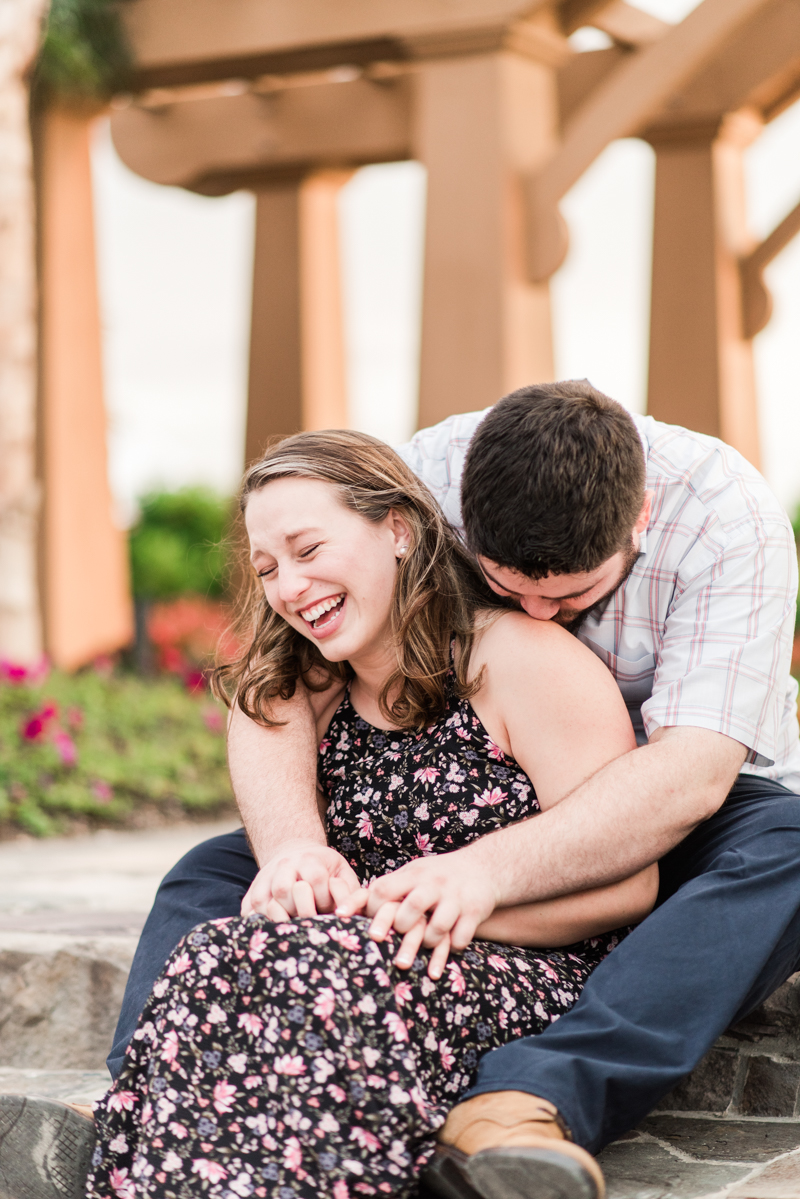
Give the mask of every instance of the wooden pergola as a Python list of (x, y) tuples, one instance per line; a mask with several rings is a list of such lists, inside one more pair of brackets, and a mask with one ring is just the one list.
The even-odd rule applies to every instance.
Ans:
[[(749, 233), (744, 201), (742, 154), (764, 125), (800, 96), (800, 0), (704, 0), (680, 25), (667, 26), (621, 0), (248, 0), (133, 0), (122, 9), (137, 59), (137, 91), (114, 106), (111, 134), (123, 162), (145, 178), (213, 196), (248, 187), (257, 197), (246, 458), (256, 458), (268, 437), (301, 428), (340, 425), (346, 420), (336, 208), (337, 191), (359, 165), (413, 158), (425, 164), (428, 177), (419, 422), (427, 425), (455, 412), (482, 408), (516, 385), (554, 377), (548, 281), (566, 254), (568, 235), (557, 204), (611, 140), (633, 136), (647, 140), (657, 153), (648, 410), (657, 417), (722, 437), (759, 463), (752, 339), (770, 317), (762, 270), (800, 228), (800, 205), (761, 244)], [(61, 385), (68, 347), (46, 342), (44, 411), (55, 425), (77, 400)], [(68, 441), (47, 460), (45, 487), (52, 508), (77, 503), (78, 480), (57, 465)], [(606, 50), (576, 54), (567, 38), (584, 24), (604, 30), (614, 43)], [(44, 242), (43, 277), (46, 296), (65, 230), (54, 227)], [(51, 328), (70, 318), (63, 298), (51, 316)], [(60, 595), (66, 574), (50, 591)], [(68, 554), (63, 531), (58, 554)]]

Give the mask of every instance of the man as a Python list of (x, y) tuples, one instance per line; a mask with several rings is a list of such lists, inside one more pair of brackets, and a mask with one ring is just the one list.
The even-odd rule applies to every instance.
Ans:
[[(484, 1057), (474, 1087), (443, 1128), (429, 1183), (445, 1195), (497, 1199), (524, 1191), (585, 1199), (602, 1193), (602, 1178), (590, 1154), (633, 1125), (695, 1065), (719, 1034), (782, 983), (800, 962), (800, 758), (795, 685), (788, 675), (798, 575), (791, 525), (757, 472), (723, 443), (645, 418), (633, 418), (585, 382), (524, 387), (487, 412), (455, 417), (417, 435), (401, 453), (436, 495), (453, 524), (463, 530), (491, 586), (536, 619), (554, 619), (567, 626), (607, 664), (625, 695), (639, 747), (608, 765), (547, 813), (445, 856), (419, 859), (370, 888), (370, 912), (386, 901), (401, 901), (395, 923), (402, 931), (427, 914), (426, 944), (450, 936), (455, 949), (464, 944), (489, 908), (548, 898), (612, 882), (662, 859), (658, 908), (594, 971), (577, 1006), (538, 1037), (515, 1042)], [(329, 847), (315, 801), (314, 720), (305, 694), (285, 703), (286, 726), (265, 730), (234, 711), (229, 741), (232, 780), (256, 861), (240, 833), (216, 839), (193, 851), (166, 877), (139, 946), (109, 1066), (115, 1073), (153, 979), (180, 936), (200, 920), (267, 908), (276, 899), (288, 913), (333, 910), (330, 882), (350, 869)]]

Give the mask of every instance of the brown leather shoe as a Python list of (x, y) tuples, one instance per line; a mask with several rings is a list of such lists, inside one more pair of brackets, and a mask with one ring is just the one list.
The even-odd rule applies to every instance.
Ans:
[(83, 1199), (92, 1153), (96, 1139), (96, 1130), (91, 1110), (79, 1105), (21, 1095), (0, 1095), (0, 1199)]
[(546, 1100), (517, 1090), (481, 1094), (454, 1107), (440, 1133), (436, 1154), (420, 1179), (426, 1187), (447, 1199), (605, 1199), (605, 1185), (600, 1167), (589, 1153), (574, 1143), (556, 1108)]

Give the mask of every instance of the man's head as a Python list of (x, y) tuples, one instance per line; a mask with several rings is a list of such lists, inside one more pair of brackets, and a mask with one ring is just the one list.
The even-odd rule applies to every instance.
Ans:
[(648, 524), (651, 498), (644, 492), (645, 466), (642, 446), (634, 423), (623, 407), (582, 380), (525, 387), (502, 399), (482, 421), (470, 445), (462, 479), (462, 506), (467, 540), (495, 591), (515, 597), (527, 613), (539, 619), (554, 619), (573, 629), (629, 575), (637, 556), (639, 534)]

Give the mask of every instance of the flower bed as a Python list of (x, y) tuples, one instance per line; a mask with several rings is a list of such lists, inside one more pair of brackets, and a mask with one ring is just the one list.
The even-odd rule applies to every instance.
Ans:
[(144, 827), (187, 819), (234, 815), (235, 809), (226, 766), (224, 709), (199, 688), (192, 693), (179, 678), (142, 679), (115, 670), (110, 662), (98, 662), (95, 668), (71, 675), (41, 670), (26, 671), (6, 663), (0, 665), (0, 838), (23, 831), (40, 836), (100, 827)]

